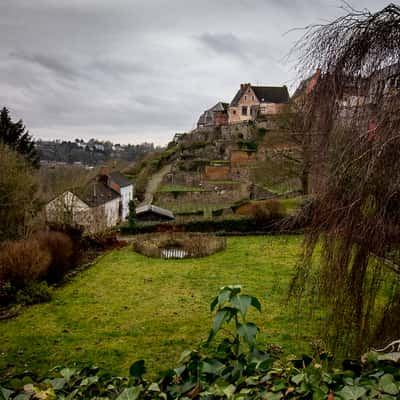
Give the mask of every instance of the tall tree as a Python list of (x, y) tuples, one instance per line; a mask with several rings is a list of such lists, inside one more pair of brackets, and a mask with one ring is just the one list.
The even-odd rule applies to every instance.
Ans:
[(313, 279), (312, 259), (322, 243), (321, 261), (317, 271), (319, 294), (318, 300), (327, 310), (327, 324), (324, 329), (332, 349), (351, 354), (359, 353), (369, 345), (398, 338), (400, 334), (400, 267), (396, 261), (400, 246), (400, 7), (390, 4), (379, 12), (359, 11), (347, 6), (345, 15), (328, 24), (309, 27), (295, 49), (300, 51), (300, 69), (308, 75), (318, 67), (321, 71), (320, 78), (309, 96), (306, 117), (314, 151), (324, 156), (317, 167), (320, 177), (317, 197), (312, 207), (311, 224), (306, 234), (304, 261), (300, 266), (293, 281), (292, 290), (298, 295)]
[(22, 155), (35, 167), (39, 167), (39, 156), (37, 152), (32, 138), (24, 125), (22, 120), (15, 122), (12, 121), (7, 108), (4, 106), (0, 113), (0, 141), (9, 146)]
[(19, 154), (0, 142), (0, 240), (13, 239), (23, 237), (29, 234), (32, 227), (33, 220), (40, 208), (40, 204), (36, 195), (38, 184), (37, 178), (33, 172), (32, 166)]

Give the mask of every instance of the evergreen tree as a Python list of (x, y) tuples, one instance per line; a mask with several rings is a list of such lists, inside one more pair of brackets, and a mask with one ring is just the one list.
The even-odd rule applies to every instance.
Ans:
[(129, 207), (129, 212), (128, 219), (129, 227), (133, 229), (136, 225), (136, 207), (135, 202), (134, 200), (130, 200), (128, 205)]
[(34, 142), (25, 127), (22, 120), (15, 122), (12, 121), (9, 115), (9, 110), (4, 106), (0, 113), (0, 141), (7, 145), (19, 153), (35, 167), (39, 167), (39, 156), (36, 150)]

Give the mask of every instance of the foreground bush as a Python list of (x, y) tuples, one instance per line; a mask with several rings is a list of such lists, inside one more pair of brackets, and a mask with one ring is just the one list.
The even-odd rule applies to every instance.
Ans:
[(29, 239), (17, 241), (8, 241), (0, 244), (0, 305), (7, 305), (11, 303), (26, 304), (32, 304), (39, 303), (50, 300), (50, 291), (46, 283), (53, 283), (61, 281), (68, 272), (77, 265), (78, 257), (76, 250), (72, 241), (68, 235), (60, 232), (50, 231), (50, 232), (38, 232)]
[(7, 241), (0, 245), (0, 281), (5, 282), (9, 282), (14, 286), (18, 288), (24, 287), (30, 282), (44, 279), (46, 275), (51, 262), (51, 255), (47, 249), (41, 247), (39, 241), (34, 239), (11, 242)]
[[(399, 364), (389, 360), (380, 360), (376, 352), (364, 356), (363, 361), (345, 360), (342, 369), (333, 368), (331, 357), (326, 353), (322, 353), (313, 358), (304, 355), (300, 359), (280, 357), (276, 347), (266, 350), (257, 348), (256, 343), (257, 327), (247, 319), (250, 307), (261, 312), (261, 306), (256, 298), (241, 293), (241, 286), (223, 287), (211, 304), (211, 310), (216, 310), (208, 339), (199, 351), (191, 350), (183, 352), (177, 368), (163, 372), (156, 381), (150, 382), (143, 377), (146, 371), (143, 359), (131, 365), (129, 377), (113, 377), (106, 373), (102, 373), (96, 368), (87, 368), (80, 370), (57, 367), (49, 372), (45, 379), (37, 380), (31, 373), (10, 377), (0, 387), (0, 398), (9, 399), (113, 399), (121, 400), (180, 399), (234, 399), (238, 400), (257, 399), (308, 399), (313, 400), (332, 399), (351, 400), (380, 399), (385, 400), (398, 399), (400, 391), (400, 375)], [(217, 339), (221, 331), (227, 333), (224, 337)]]
[(69, 236), (61, 232), (49, 231), (51, 232), (42, 232), (35, 235), (34, 237), (39, 243), (41, 249), (46, 251), (51, 256), (51, 261), (46, 273), (46, 280), (51, 283), (60, 281), (66, 274), (71, 269), (76, 266), (77, 257), (74, 251), (74, 246), (72, 241)]

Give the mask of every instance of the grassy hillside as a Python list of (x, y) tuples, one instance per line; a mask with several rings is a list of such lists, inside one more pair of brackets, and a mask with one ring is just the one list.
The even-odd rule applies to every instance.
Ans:
[(284, 346), (286, 351), (299, 353), (306, 348), (312, 334), (312, 328), (307, 321), (299, 321), (296, 312), (285, 304), (288, 283), (300, 249), (301, 237), (278, 236), (273, 237), (251, 237), (229, 238), (226, 251), (202, 259), (184, 260), (170, 260), (150, 259), (135, 253), (129, 247), (107, 254), (92, 267), (79, 275), (70, 283), (55, 291), (53, 300), (49, 303), (28, 308), (16, 319), (0, 322), (0, 371), (19, 371), (27, 369), (42, 372), (55, 365), (67, 365), (91, 363), (108, 369), (112, 373), (125, 374), (133, 360), (144, 358), (153, 373), (163, 367), (173, 366), (182, 350), (196, 346), (207, 336), (211, 321), (209, 303), (222, 285), (243, 284), (245, 291), (258, 297), (262, 303), (262, 313), (250, 316), (261, 327), (260, 344), (278, 343)]

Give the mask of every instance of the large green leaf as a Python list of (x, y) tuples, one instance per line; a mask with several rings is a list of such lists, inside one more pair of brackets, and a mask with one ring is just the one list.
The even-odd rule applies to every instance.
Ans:
[(366, 389), (362, 387), (358, 386), (345, 386), (338, 392), (336, 393), (344, 400), (357, 400), (359, 399), (366, 394)]
[(220, 292), (218, 296), (218, 304), (221, 306), (227, 301), (229, 300), (232, 292), (231, 291), (229, 288), (223, 288)]
[(219, 375), (225, 367), (225, 365), (219, 361), (215, 359), (214, 359), (203, 362), (201, 366), (201, 372), (203, 373), (207, 373), (215, 375)]
[(228, 399), (231, 399), (233, 396), (235, 392), (236, 388), (236, 386), (232, 384), (230, 384), (230, 385), (223, 389), (223, 392)]
[(256, 297), (251, 296), (251, 305), (256, 308), (260, 313), (261, 311), (261, 305), (259, 301)]
[(145, 363), (144, 360), (139, 360), (137, 361), (131, 365), (130, 370), (130, 375), (135, 378), (141, 378), (142, 376), (146, 371)]
[(247, 323), (239, 326), (237, 330), (237, 332), (246, 342), (252, 346), (254, 345), (256, 337), (257, 331), (257, 327), (252, 323)]
[(305, 378), (305, 374), (303, 373), (299, 373), (299, 374), (292, 376), (291, 379), (296, 385), (299, 385)]
[(62, 390), (66, 383), (66, 380), (63, 378), (56, 378), (52, 380), (51, 379), (51, 384), (54, 389), (57, 390)]
[(210, 304), (210, 311), (213, 311), (216, 306), (218, 303), (218, 295), (217, 298), (216, 296)]
[(394, 377), (390, 374), (385, 374), (380, 378), (379, 382), (379, 386), (382, 391), (386, 393), (391, 395), (395, 395), (399, 394), (399, 390), (397, 386), (394, 382)]
[(1, 387), (0, 388), (0, 399), (8, 400), (14, 392), (8, 389)]
[(247, 295), (239, 295), (234, 297), (231, 299), (231, 303), (235, 306), (234, 307), (238, 309), (243, 316), (245, 316), (248, 308), (251, 303), (251, 297)]
[(219, 310), (214, 317), (211, 330), (207, 342), (209, 342), (216, 334), (221, 327), (224, 322), (228, 321), (228, 320), (230, 316), (228, 311), (226, 310)]
[(65, 379), (66, 382), (69, 382), (71, 378), (76, 372), (76, 370), (75, 369), (65, 368), (60, 371), (61, 376)]
[(90, 376), (86, 378), (81, 381), (80, 386), (89, 386), (93, 384), (94, 383), (98, 382), (98, 376), (94, 375), (96, 376)]
[(142, 387), (140, 386), (135, 386), (137, 387), (126, 388), (117, 398), (117, 400), (134, 400), (138, 399), (140, 394), (142, 390)]

